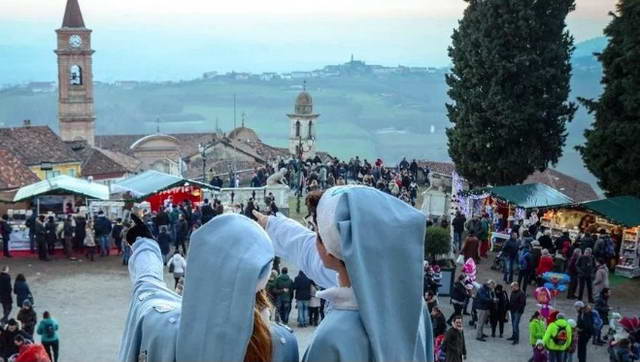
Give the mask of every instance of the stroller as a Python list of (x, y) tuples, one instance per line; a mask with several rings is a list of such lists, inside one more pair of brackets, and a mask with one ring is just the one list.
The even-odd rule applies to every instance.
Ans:
[(496, 253), (493, 263), (490, 268), (493, 270), (502, 271), (504, 267), (504, 262), (502, 256), (502, 250), (507, 240), (502, 238), (494, 237), (492, 240), (492, 251)]

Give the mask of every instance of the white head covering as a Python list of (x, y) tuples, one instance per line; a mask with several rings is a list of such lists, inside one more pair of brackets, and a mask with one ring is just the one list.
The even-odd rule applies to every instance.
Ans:
[(362, 186), (346, 186), (331, 188), (324, 193), (319, 202), (317, 209), (317, 213), (318, 231), (327, 252), (337, 258), (343, 260), (340, 234), (338, 230), (336, 219), (336, 213), (339, 201), (346, 191), (351, 189), (360, 187)]

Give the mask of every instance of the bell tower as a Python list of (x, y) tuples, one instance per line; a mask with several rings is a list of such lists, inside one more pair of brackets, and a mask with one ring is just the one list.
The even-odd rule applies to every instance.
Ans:
[(65, 12), (61, 29), (56, 29), (57, 39), (57, 49), (53, 52), (57, 53), (58, 67), (58, 81), (59, 89), (58, 112), (60, 135), (64, 141), (85, 140), (92, 146), (94, 145), (95, 127), (95, 119), (93, 93), (92, 56), (94, 52), (91, 48), (91, 30), (85, 27), (78, 0), (67, 0)]
[(287, 115), (290, 121), (289, 152), (293, 156), (304, 160), (315, 157), (316, 153), (315, 140), (316, 142), (316, 121), (320, 114), (313, 113), (313, 101), (311, 96), (306, 90), (306, 81), (302, 92), (297, 96), (294, 108), (294, 113)]

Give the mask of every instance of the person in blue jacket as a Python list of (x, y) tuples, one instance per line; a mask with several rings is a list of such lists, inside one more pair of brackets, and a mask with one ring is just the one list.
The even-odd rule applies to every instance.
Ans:
[(127, 241), (133, 244), (133, 254), (129, 263), (130, 276), (133, 283), (133, 293), (119, 356), (119, 361), (233, 361), (298, 362), (297, 342), (289, 329), (269, 322), (269, 303), (264, 290), (269, 276), (274, 255), (273, 247), (266, 233), (253, 221), (241, 215), (229, 214), (214, 218), (191, 235), (191, 245), (187, 259), (189, 267), (185, 277), (184, 292), (182, 298), (167, 287), (163, 280), (163, 263), (160, 248), (145, 225), (137, 216), (132, 216), (136, 224), (127, 235)]
[(421, 212), (398, 199), (372, 188), (356, 186), (342, 186), (329, 189), (321, 196), (315, 212), (311, 210), (318, 232), (314, 233), (292, 220), (283, 216), (271, 217), (256, 213), (259, 223), (265, 227), (274, 244), (276, 254), (293, 263), (318, 285), (327, 289), (316, 294), (330, 303), (330, 310), (316, 331), (313, 339), (304, 356), (304, 361), (434, 361), (431, 321), (422, 296), (422, 284), (426, 217)]

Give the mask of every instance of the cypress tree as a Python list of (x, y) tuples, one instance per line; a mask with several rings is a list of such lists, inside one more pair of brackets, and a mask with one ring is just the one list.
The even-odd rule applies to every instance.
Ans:
[(556, 164), (566, 140), (566, 123), (572, 120), (577, 106), (567, 100), (570, 90), (571, 63), (570, 58), (573, 49), (573, 38), (566, 29), (565, 17), (575, 8), (574, 0), (466, 0), (468, 4), (458, 28), (453, 32), (449, 55), (453, 63), (452, 71), (446, 78), (452, 103), (447, 105), (449, 119), (454, 125), (447, 130), (449, 153), (459, 173), (474, 185), (504, 185), (520, 183), (536, 170), (545, 170), (550, 163)]
[(579, 99), (595, 117), (592, 128), (585, 131), (586, 144), (577, 147), (587, 167), (599, 179), (599, 184), (608, 196), (625, 195), (640, 196), (640, 0), (621, 0), (617, 6), (617, 15), (612, 13), (613, 19), (603, 32), (609, 37), (609, 44), (598, 57), (603, 67), (603, 77), (601, 81), (604, 89), (598, 100)]

